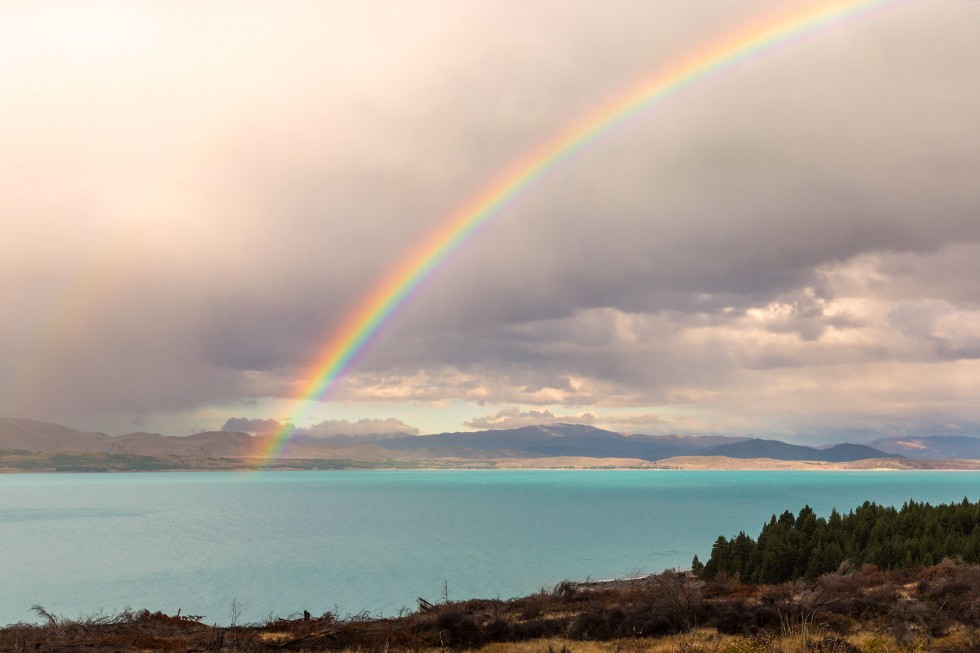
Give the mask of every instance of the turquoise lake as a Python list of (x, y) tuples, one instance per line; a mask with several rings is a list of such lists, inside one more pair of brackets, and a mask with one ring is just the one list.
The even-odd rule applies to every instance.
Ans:
[(754, 537), (771, 514), (809, 505), (824, 517), (835, 507), (844, 513), (867, 500), (898, 506), (909, 499), (939, 503), (980, 498), (980, 472), (730, 472), (649, 470), (641, 471), (429, 471), (76, 474), (0, 475), (0, 624), (36, 620), (31, 605), (71, 618), (134, 608), (204, 616), (206, 623), (230, 623), (233, 600), (241, 606), (240, 623), (303, 612), (390, 615), (402, 608), (416, 609), (418, 596), (434, 601), (477, 597), (506, 598), (551, 588), (563, 579), (610, 578), (689, 566), (695, 552), (705, 561), (717, 535), (731, 536), (742, 529)]

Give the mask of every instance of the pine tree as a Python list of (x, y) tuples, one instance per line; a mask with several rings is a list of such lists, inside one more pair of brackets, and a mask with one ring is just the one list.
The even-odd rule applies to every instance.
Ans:
[(705, 566), (699, 559), (696, 553), (692, 560), (691, 566), (692, 572), (696, 575), (700, 574), (703, 570)]

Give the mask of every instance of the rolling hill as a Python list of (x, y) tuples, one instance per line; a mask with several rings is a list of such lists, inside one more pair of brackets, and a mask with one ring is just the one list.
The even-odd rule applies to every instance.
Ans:
[(813, 461), (840, 462), (879, 458), (904, 458), (897, 454), (889, 454), (869, 446), (846, 443), (823, 449), (799, 445), (795, 445), (775, 440), (753, 439), (742, 442), (722, 445), (711, 448), (704, 455), (738, 458), (767, 458), (776, 460), (793, 461), (809, 460)]

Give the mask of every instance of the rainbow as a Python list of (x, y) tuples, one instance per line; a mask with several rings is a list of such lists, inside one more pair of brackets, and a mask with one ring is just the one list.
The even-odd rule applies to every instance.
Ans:
[[(593, 141), (664, 99), (753, 57), (847, 20), (856, 19), (888, 6), (901, 4), (911, 0), (852, 0), (814, 3), (794, 8), (736, 31), (695, 50), (602, 104), (527, 153), (475, 196), (466, 201), (412, 249), (361, 301), (327, 342), (307, 373), (301, 390), (294, 401), (296, 410), (325, 397), (345, 371), (429, 276), (469, 239), (496, 216), (504, 206), (535, 181)], [(259, 468), (278, 458), (295, 430), (289, 423), (275, 434), (262, 440), (258, 454)]]

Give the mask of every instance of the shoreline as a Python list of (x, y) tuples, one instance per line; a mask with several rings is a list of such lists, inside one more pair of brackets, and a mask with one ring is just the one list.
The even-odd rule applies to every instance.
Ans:
[(742, 459), (709, 456), (672, 458), (655, 461), (635, 460), (636, 464), (616, 464), (600, 458), (564, 460), (550, 457), (543, 465), (541, 459), (489, 459), (485, 461), (421, 461), (416, 466), (407, 461), (402, 465), (327, 459), (285, 459), (276, 466), (263, 468), (246, 460), (217, 459), (191, 460), (184, 462), (158, 460), (153, 466), (129, 464), (124, 461), (107, 462), (95, 456), (68, 466), (47, 463), (42, 454), (37, 457), (24, 457), (19, 460), (0, 460), (0, 475), (34, 474), (229, 472), (366, 471), (423, 471), (427, 472), (446, 471), (525, 471), (529, 472), (574, 471), (670, 472), (675, 471), (702, 472), (917, 472), (963, 472), (980, 471), (980, 459), (873, 459), (843, 462), (807, 461), (788, 461), (762, 458)]

